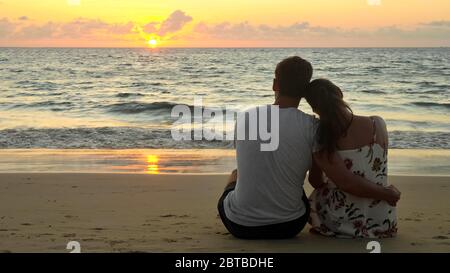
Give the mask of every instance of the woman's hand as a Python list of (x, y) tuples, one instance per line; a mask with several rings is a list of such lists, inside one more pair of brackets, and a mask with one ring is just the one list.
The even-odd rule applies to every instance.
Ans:
[(400, 199), (401, 195), (401, 193), (395, 186), (391, 185), (387, 187), (386, 186), (387, 193), (387, 197), (385, 201), (389, 203), (389, 205), (393, 206), (395, 207), (397, 203)]
[(323, 173), (322, 171), (315, 160), (314, 161), (314, 157), (312, 161), (312, 166), (308, 174), (308, 179), (310, 183), (313, 187), (314, 189), (318, 189), (323, 187), (327, 185), (326, 184), (323, 178)]
[(329, 184), (326, 182), (322, 182), (322, 183), (315, 186), (315, 189), (319, 189), (324, 188)]

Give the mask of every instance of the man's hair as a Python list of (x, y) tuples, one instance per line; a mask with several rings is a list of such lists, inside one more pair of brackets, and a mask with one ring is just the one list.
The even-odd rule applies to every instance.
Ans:
[(300, 98), (304, 97), (306, 89), (311, 80), (313, 72), (313, 68), (311, 63), (297, 56), (293, 56), (285, 59), (278, 64), (275, 71), (276, 78), (278, 82), (279, 89), (280, 95), (285, 96), (291, 97)]

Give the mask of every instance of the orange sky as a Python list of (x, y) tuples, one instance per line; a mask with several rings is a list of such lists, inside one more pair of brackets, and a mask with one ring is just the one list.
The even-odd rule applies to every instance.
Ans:
[(185, 0), (34, 0), (0, 0), (0, 46), (61, 46), (136, 47), (149, 46), (148, 41), (153, 38), (159, 46), (175, 47), (242, 46), (300, 46), (324, 47), (341, 46), (450, 46), (450, 1), (446, 0), (279, 0), (233, 0), (221, 1)]

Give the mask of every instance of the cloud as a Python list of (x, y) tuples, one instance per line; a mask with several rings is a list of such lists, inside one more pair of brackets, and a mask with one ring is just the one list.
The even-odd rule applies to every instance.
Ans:
[(450, 27), (450, 21), (446, 21), (442, 20), (443, 21), (434, 21), (426, 23), (422, 23), (421, 25), (423, 26), (438, 27)]
[(14, 32), (15, 28), (15, 24), (11, 22), (6, 18), (2, 18), (1, 20), (0, 18), (0, 40), (3, 36), (3, 38), (7, 38)]
[(450, 43), (450, 21), (437, 21), (408, 27), (390, 26), (373, 29), (344, 29), (337, 27), (325, 27), (312, 25), (308, 22), (299, 22), (284, 26), (254, 25), (245, 22), (232, 24), (228, 22), (224, 22), (216, 24), (209, 24), (201, 22), (194, 26), (193, 33), (189, 35), (191, 40), (208, 40), (227, 41), (259, 42), (265, 46), (316, 46), (320, 45), (333, 46), (403, 46), (413, 45), (415, 41), (420, 46), (427, 46), (426, 42), (429, 41), (430, 46), (448, 46)]
[(26, 26), (14, 33), (14, 37), (12, 38), (19, 39), (36, 39), (51, 38), (56, 37), (58, 26), (57, 24), (50, 22), (47, 23), (43, 25), (32, 25)]
[(108, 30), (109, 26), (108, 24), (100, 20), (96, 20), (81, 18), (72, 21), (64, 24), (59, 25), (57, 30), (55, 32), (55, 37), (68, 37), (66, 38), (75, 37), (77, 38), (82, 37), (88, 37), (97, 32), (103, 32)]
[(252, 25), (247, 22), (232, 24), (228, 22), (225, 22), (214, 25), (209, 25), (203, 22), (198, 24), (194, 28), (194, 32), (211, 38), (241, 40), (239, 39), (262, 40), (296, 40), (313, 35), (327, 35), (336, 33), (338, 29), (314, 26), (313, 26), (308, 22), (298, 22), (285, 26), (271, 26), (263, 24), (261, 25)]
[(143, 28), (144, 31), (148, 33), (156, 33), (158, 31), (159, 25), (161, 23), (155, 22), (149, 22), (151, 23), (147, 23)]
[(149, 34), (155, 34), (159, 36), (164, 36), (168, 34), (172, 34), (177, 32), (181, 30), (185, 25), (194, 19), (181, 10), (177, 10), (168, 16), (168, 18), (161, 22), (150, 22), (143, 26), (143, 31)]
[(49, 22), (39, 25), (30, 23), (24, 25), (21, 21), (28, 21), (23, 19), (16, 22), (11, 21), (6, 18), (0, 19), (0, 39), (32, 40), (37, 39), (53, 39), (70, 38), (74, 39), (91, 38), (102, 36), (117, 36), (131, 34), (135, 24), (131, 22), (125, 23), (111, 24), (98, 20), (79, 18), (65, 23)]
[(118, 23), (108, 23), (99, 19), (78, 18), (67, 22), (54, 22), (50, 21), (38, 24), (31, 20), (26, 16), (19, 17), (17, 20), (10, 20), (7, 18), (0, 19), (0, 40), (5, 41), (49, 40), (50, 39), (56, 40), (81, 39), (93, 41), (98, 40), (107, 41), (121, 41), (130, 40), (143, 41), (147, 39), (150, 34), (158, 35), (163, 39), (168, 39), (172, 37), (188, 23), (194, 19), (181, 10), (177, 10), (172, 13), (164, 20), (160, 22), (149, 22), (142, 27), (138, 24), (134, 22)]
[(163, 36), (167, 34), (168, 33), (172, 33), (176, 32), (180, 30), (188, 23), (194, 19), (190, 16), (186, 15), (183, 11), (178, 10), (174, 12), (166, 19), (166, 20), (162, 22), (160, 26), (158, 31), (158, 35)]

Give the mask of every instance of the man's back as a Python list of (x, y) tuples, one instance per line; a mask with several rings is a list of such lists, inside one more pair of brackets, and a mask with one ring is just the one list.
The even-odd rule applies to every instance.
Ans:
[[(225, 214), (232, 221), (238, 224), (248, 226), (257, 226), (275, 224), (293, 220), (302, 216), (305, 212), (305, 207), (302, 200), (303, 192), (303, 184), (306, 172), (310, 169), (312, 158), (312, 148), (314, 140), (315, 126), (315, 118), (304, 113), (295, 108), (279, 108), (279, 147), (274, 151), (261, 151), (262, 140), (237, 140), (236, 144), (238, 171), (238, 180), (235, 190), (228, 195), (224, 202)], [(249, 127), (248, 119), (237, 121), (237, 130), (248, 131)], [(259, 115), (260, 117), (268, 119), (267, 124), (271, 127), (270, 120), (267, 116)], [(261, 106), (256, 109), (260, 109), (269, 106)], [(255, 109), (251, 109), (246, 112), (255, 111)]]

